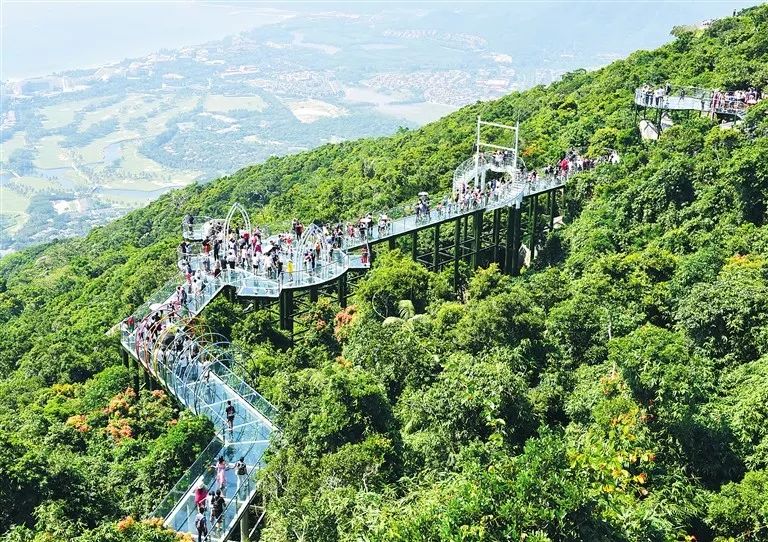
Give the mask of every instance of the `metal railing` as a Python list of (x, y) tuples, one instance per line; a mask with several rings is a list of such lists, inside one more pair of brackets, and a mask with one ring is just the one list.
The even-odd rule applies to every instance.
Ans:
[(634, 100), (637, 105), (659, 109), (678, 110), (689, 110), (730, 115), (741, 118), (745, 115), (747, 110), (754, 103), (750, 103), (745, 92), (743, 98), (734, 93), (717, 91), (712, 89), (688, 86), (672, 86), (663, 88), (639, 88), (635, 90)]
[(460, 164), (454, 172), (452, 185), (454, 191), (459, 191), (464, 187), (469, 186), (471, 181), (478, 177), (482, 178), (488, 169), (500, 172), (504, 171), (510, 173), (513, 178), (517, 175), (516, 171), (517, 163), (514, 154), (496, 154), (480, 153), (479, 157), (474, 155)]

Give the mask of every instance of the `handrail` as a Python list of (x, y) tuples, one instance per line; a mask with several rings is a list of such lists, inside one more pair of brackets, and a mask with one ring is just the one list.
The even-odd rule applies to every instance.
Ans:
[(723, 92), (713, 89), (685, 86), (667, 85), (663, 87), (653, 88), (648, 86), (636, 88), (634, 100), (637, 105), (659, 109), (680, 110), (691, 110), (712, 113), (726, 114), (742, 118), (748, 109), (758, 101), (757, 92), (752, 93), (743, 91)]
[[(183, 498), (194, 486), (196, 481), (206, 473), (210, 471), (209, 465), (220, 455), (221, 451), (224, 447), (224, 443), (219, 438), (214, 438), (200, 454), (192, 465), (186, 470), (182, 476), (149, 515), (151, 517), (166, 518), (179, 504)], [(206, 488), (211, 486), (206, 484)]]

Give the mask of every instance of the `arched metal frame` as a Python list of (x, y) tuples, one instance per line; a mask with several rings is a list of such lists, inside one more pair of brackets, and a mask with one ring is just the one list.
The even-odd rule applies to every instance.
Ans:
[[(210, 331), (195, 318), (187, 316), (181, 316), (173, 303), (166, 303), (148, 315), (141, 324), (147, 335), (142, 344), (137, 343), (137, 353), (151, 372), (167, 386), (171, 386), (173, 382), (172, 374), (183, 380), (184, 385), (191, 394), (193, 412), (198, 412), (201, 406), (202, 393), (208, 390), (209, 371), (214, 364), (220, 363), (236, 374), (244, 375), (251, 380), (253, 376), (248, 369), (244, 351), (232, 343), (223, 335)], [(187, 356), (187, 369), (181, 375), (176, 372), (176, 364), (182, 355)], [(164, 317), (150, 325), (143, 324), (161, 311)], [(161, 350), (164, 354), (162, 362), (158, 357)], [(179, 348), (180, 340), (188, 344)], [(169, 334), (174, 334), (169, 342)], [(175, 389), (177, 396), (181, 390)]]
[(229, 210), (224, 223), (224, 238), (225, 242), (229, 242), (231, 222), (236, 213), (239, 213), (244, 223), (243, 228), (250, 233), (252, 230), (250, 218), (245, 208), (239, 203), (235, 202)]
[(302, 234), (302, 236), (297, 241), (296, 248), (294, 252), (294, 263), (301, 265), (303, 262), (302, 257), (308, 246), (314, 251), (314, 244), (319, 240), (323, 249), (327, 249), (325, 236), (324, 236), (322, 227), (314, 223), (312, 223)]

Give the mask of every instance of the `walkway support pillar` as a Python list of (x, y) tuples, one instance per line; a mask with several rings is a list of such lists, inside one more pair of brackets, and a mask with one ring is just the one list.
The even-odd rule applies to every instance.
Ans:
[(129, 369), (129, 374), (131, 375), (134, 388), (137, 393), (140, 388), (140, 376), (141, 366), (139, 361), (132, 356), (130, 356), (129, 359), (130, 364)]
[(554, 225), (556, 202), (556, 191), (554, 190), (548, 193), (549, 201), (549, 215), (550, 221), (549, 226), (550, 234), (554, 231)]
[(289, 289), (285, 289), (281, 291), (280, 306), (280, 326), (282, 330), (293, 332), (293, 315), (294, 311), (293, 300), (293, 291)]
[(440, 225), (436, 224), (433, 229), (433, 271), (438, 273), (439, 269), (439, 258), (440, 236)]
[(518, 204), (514, 204), (508, 208), (507, 218), (506, 237), (505, 243), (506, 245), (504, 269), (506, 274), (513, 275), (517, 275), (519, 267), (518, 262), (520, 236), (521, 208)]
[(250, 542), (249, 523), (248, 511), (247, 507), (245, 511), (241, 517), (240, 522), (240, 542)]
[(499, 255), (500, 233), (501, 209), (495, 209), (493, 213), (493, 227), (492, 232), (493, 254), (493, 262), (499, 263)]
[(338, 295), (338, 302), (341, 308), (346, 308), (347, 304), (347, 296), (346, 292), (347, 286), (347, 273), (343, 273), (339, 276), (337, 285)]
[(535, 256), (536, 236), (536, 225), (538, 210), (538, 195), (533, 195), (531, 202), (530, 227), (530, 258), (532, 263)]
[(149, 390), (147, 391), (152, 391), (153, 387), (152, 382), (152, 378), (149, 369), (145, 368), (144, 373), (144, 383), (145, 389)]
[(454, 290), (458, 292), (459, 276), (459, 260), (461, 256), (460, 251), (461, 227), (461, 216), (455, 221), (454, 246)]
[(413, 261), (417, 261), (417, 256), (418, 256), (417, 252), (418, 242), (418, 232), (414, 230), (411, 234), (411, 242), (412, 246), (411, 248)]
[[(465, 243), (468, 238), (468, 227), (469, 215), (465, 215), (464, 218), (464, 224), (463, 239)], [(466, 246), (465, 248), (464, 243), (462, 243), (462, 257), (466, 251)]]
[(505, 248), (504, 273), (512, 275), (514, 266), (513, 261), (514, 243), (513, 230), (514, 232), (515, 215), (517, 211), (517, 207), (513, 204), (507, 208), (507, 220), (505, 240)]
[(314, 286), (310, 286), (309, 292), (310, 302), (315, 303), (318, 301), (318, 294), (317, 285), (312, 285)]
[(122, 362), (125, 367), (128, 368), (130, 367), (130, 362), (129, 355), (124, 348), (120, 347), (121, 358)]
[(564, 187), (560, 189), (561, 197), (561, 207), (560, 205), (562, 219), (565, 224), (566, 219), (567, 209), (567, 205), (565, 193), (565, 189)]
[(520, 266), (519, 257), (520, 253), (522, 233), (521, 229), (522, 219), (522, 205), (514, 207), (516, 208), (513, 226), (513, 257), (512, 274), (516, 276), (519, 274)]
[(391, 236), (388, 240), (388, 246), (389, 250), (395, 250), (396, 248), (396, 238), (392, 237)]
[(471, 259), (472, 268), (475, 269), (479, 266), (480, 261), (479, 259), (481, 248), (482, 223), (483, 219), (483, 211), (481, 210), (474, 213), (472, 218), (473, 224), (473, 249)]

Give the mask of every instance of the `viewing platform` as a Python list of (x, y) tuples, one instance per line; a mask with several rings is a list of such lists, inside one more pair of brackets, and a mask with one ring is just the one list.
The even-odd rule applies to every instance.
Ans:
[(635, 90), (634, 102), (637, 106), (662, 110), (684, 110), (728, 116), (738, 119), (743, 119), (750, 106), (754, 105), (760, 100), (756, 91), (738, 91), (725, 93), (717, 90), (695, 87), (673, 86), (656, 88), (642, 87)]

